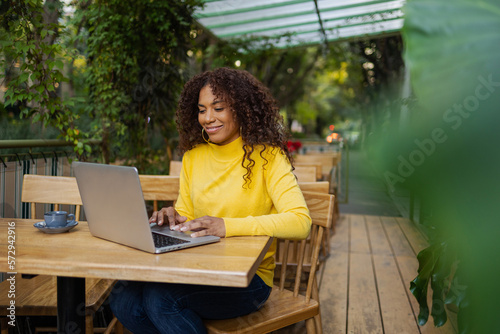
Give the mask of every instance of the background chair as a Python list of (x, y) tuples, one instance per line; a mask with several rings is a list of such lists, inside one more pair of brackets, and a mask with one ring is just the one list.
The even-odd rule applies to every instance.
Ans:
[[(319, 253), (324, 230), (330, 228), (332, 221), (332, 211), (334, 207), (334, 196), (327, 194), (308, 192), (303, 193), (311, 213), (312, 225), (310, 236), (311, 243), (309, 248), (306, 240), (300, 241), (300, 247), (296, 259), (298, 260), (295, 265), (288, 267), (290, 241), (285, 239), (283, 243), (278, 243), (281, 247), (278, 260), (281, 264), (278, 278), (278, 284), (274, 286), (268, 301), (260, 310), (246, 316), (223, 320), (210, 320), (205, 322), (207, 329), (209, 333), (267, 333), (306, 320), (307, 333), (318, 333), (322, 332), (316, 275)], [(311, 263), (311, 270), (304, 270), (303, 263)], [(300, 294), (304, 275), (306, 279), (306, 285)], [(293, 281), (291, 285), (289, 278), (293, 273)]]
[(322, 167), (322, 176), (323, 180), (330, 180), (331, 172), (333, 167), (337, 165), (340, 160), (340, 153), (334, 152), (327, 152), (323, 153), (315, 153), (301, 154), (297, 155), (294, 159), (295, 159), (296, 164), (320, 163)]
[[(75, 177), (51, 176), (25, 174), (23, 180), (23, 184), (21, 198), (22, 202), (30, 203), (30, 215), (32, 219), (38, 218), (43, 220), (43, 204), (52, 204), (55, 211), (60, 210), (61, 205), (72, 205), (75, 209), (75, 219), (79, 220), (82, 203), (77, 183)], [(37, 215), (38, 209), (41, 209), (41, 214)]]
[(180, 176), (180, 175), (182, 168), (182, 161), (171, 160), (169, 166), (169, 175), (176, 176)]
[(139, 175), (140, 181), (145, 201), (153, 201), (154, 211), (158, 211), (158, 201), (172, 201), (174, 204), (177, 199), (179, 192), (179, 176), (153, 175)]
[[(54, 204), (54, 210), (58, 210), (61, 205), (75, 205), (75, 218), (79, 219), (82, 202), (75, 177), (31, 175), (26, 173), (23, 180), (22, 193), (22, 201), (31, 203), (31, 219), (36, 219), (36, 211), (37, 203)], [(31, 278), (26, 278), (21, 275), (16, 275), (16, 316), (57, 316), (57, 290), (56, 277), (43, 275), (38, 275)], [(116, 333), (123, 333), (123, 327), (114, 316), (105, 329), (99, 328), (94, 328), (94, 316), (101, 307), (111, 291), (115, 281), (106, 279), (86, 278), (86, 304), (85, 308), (86, 324), (86, 333), (110, 331), (114, 328)], [(7, 316), (6, 309), (10, 302), (8, 298), (9, 285), (6, 280), (0, 284), (0, 316)], [(50, 331), (55, 331), (55, 328), (37, 328), (37, 332)], [(2, 322), (7, 319), (2, 317)]]
[[(326, 152), (322, 153), (314, 152), (312, 153), (300, 154), (295, 157), (295, 161), (296, 165), (315, 163), (320, 163), (322, 167), (322, 176), (321, 180), (325, 181), (329, 181), (330, 188), (328, 193), (335, 195), (337, 198), (340, 192), (341, 160), (341, 152)], [(339, 213), (338, 203), (336, 203), (335, 212), (338, 217)]]
[[(335, 225), (338, 217), (337, 207), (338, 207), (337, 197), (335, 197), (334, 209), (332, 213), (332, 221), (331, 228), (325, 230), (322, 247), (322, 256), (323, 254), (322, 261), (329, 255), (330, 251), (330, 238), (334, 233), (335, 229)], [(299, 186), (303, 192), (315, 192), (324, 193), (328, 194), (330, 189), (328, 181), (319, 181), (317, 182), (298, 182)]]
[(322, 169), (322, 163), (320, 162), (316, 162), (312, 161), (308, 162), (298, 162), (294, 161), (294, 166), (296, 167), (300, 167), (304, 166), (311, 167), (311, 166), (316, 168), (316, 179), (313, 181), (321, 181), (323, 176)]
[(295, 166), (295, 168), (293, 171), (296, 177), (298, 182), (315, 182), (316, 180), (316, 167), (314, 166)]
[(325, 193), (328, 194), (329, 192), (329, 182), (327, 181), (304, 182), (301, 182), (299, 179), (298, 184), (299, 186), (302, 191), (313, 192)]

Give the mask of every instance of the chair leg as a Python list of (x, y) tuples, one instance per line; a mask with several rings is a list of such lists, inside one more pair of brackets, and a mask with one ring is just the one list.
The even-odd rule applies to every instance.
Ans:
[(322, 332), (322, 327), (321, 316), (319, 313), (318, 315), (314, 317), (314, 321), (315, 325), (316, 333), (321, 334)]
[(316, 331), (315, 322), (314, 318), (309, 318), (308, 320), (307, 318), (305, 322), (306, 326), (306, 330), (307, 334), (316, 334)]
[(0, 318), (1, 328), (1, 334), (8, 334), (8, 324), (7, 319), (6, 317), (2, 317)]
[(121, 322), (118, 321), (118, 318), (116, 321), (115, 330), (115, 334), (123, 334), (124, 332), (124, 328)]
[(122, 324), (118, 321), (118, 318), (115, 325), (115, 334), (124, 334), (124, 328)]
[(330, 253), (330, 229), (325, 229), (325, 233), (322, 241), (323, 245), (323, 254), (326, 258)]
[(113, 333), (118, 334), (123, 334), (124, 332), (124, 328), (122, 324), (120, 323), (116, 317), (113, 317), (113, 318), (110, 322), (106, 330), (106, 331), (103, 332), (103, 334), (109, 334)]
[[(317, 314), (314, 318), (314, 321), (315, 325), (316, 333), (322, 333), (321, 311), (321, 309), (320, 308), (318, 311), (318, 316)], [(312, 298), (318, 301), (319, 301), (319, 290), (316, 277), (314, 277), (313, 287), (312, 294)], [(307, 321), (306, 324), (307, 326)]]
[(85, 323), (86, 329), (85, 333), (88, 334), (92, 334), (94, 333), (93, 320), (93, 314), (87, 314), (85, 317)]
[[(314, 317), (314, 321), (316, 330), (316, 333), (322, 333), (321, 311), (321, 309), (320, 308), (318, 311), (318, 314)], [(319, 289), (317, 283), (316, 276), (314, 279), (314, 285), (312, 293), (312, 298), (318, 301), (319, 301)]]

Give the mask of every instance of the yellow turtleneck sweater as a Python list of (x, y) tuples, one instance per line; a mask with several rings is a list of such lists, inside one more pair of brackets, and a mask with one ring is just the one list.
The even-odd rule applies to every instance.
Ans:
[[(268, 147), (262, 155), (268, 162), (264, 165), (265, 161), (259, 153), (261, 147), (257, 147), (252, 155), (255, 165), (252, 170), (251, 183), (243, 186), (246, 169), (242, 167), (243, 149), (243, 142), (240, 136), (238, 139), (224, 146), (212, 144), (200, 144), (184, 154), (180, 179), (180, 193), (175, 206), (177, 211), (190, 220), (207, 215), (225, 219), (226, 237), (249, 235), (267, 235), (273, 237), (291, 239), (304, 239), (309, 235), (311, 220), (307, 206), (287, 158), (276, 148)], [(276, 251), (276, 238), (257, 270), (257, 274), (268, 285), (272, 287), (275, 263), (273, 256)]]

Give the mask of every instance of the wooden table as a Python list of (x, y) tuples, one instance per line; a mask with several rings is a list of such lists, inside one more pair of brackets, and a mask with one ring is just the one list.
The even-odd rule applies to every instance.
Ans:
[[(62, 332), (66, 326), (75, 324), (84, 331), (85, 323), (83, 314), (78, 314), (78, 306), (85, 302), (85, 277), (147, 281), (242, 287), (248, 286), (272, 241), (271, 237), (244, 237), (222, 238), (220, 242), (162, 254), (152, 254), (94, 237), (90, 233), (86, 222), (81, 222), (69, 232), (58, 234), (46, 234), (32, 226), (38, 220), (0, 218), (0, 271), (9, 273), (40, 274), (58, 276), (58, 331)], [(9, 253), (9, 246), (16, 253)]]

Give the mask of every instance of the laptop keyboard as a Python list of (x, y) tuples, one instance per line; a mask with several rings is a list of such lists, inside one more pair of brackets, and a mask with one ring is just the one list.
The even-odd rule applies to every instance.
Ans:
[(156, 233), (152, 233), (155, 246), (155, 247), (159, 248), (173, 245), (177, 245), (182, 244), (190, 242), (188, 241), (177, 238), (161, 234)]

